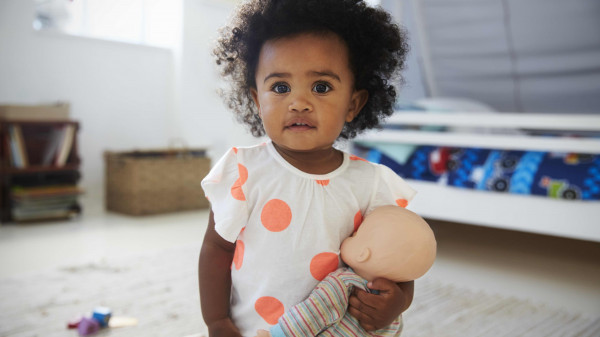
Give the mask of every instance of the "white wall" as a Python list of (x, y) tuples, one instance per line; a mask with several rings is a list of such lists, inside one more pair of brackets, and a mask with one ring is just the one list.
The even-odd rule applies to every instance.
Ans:
[(210, 146), (214, 157), (220, 156), (229, 146), (256, 142), (239, 126), (233, 122), (231, 114), (224, 107), (216, 93), (217, 74), (210, 53), (210, 42), (215, 37), (217, 28), (223, 25), (232, 9), (231, 5), (219, 5), (207, 0), (184, 0), (184, 22), (183, 47), (172, 52), (164, 49), (40, 32), (32, 30), (33, 1), (13, 0), (0, 0), (0, 103), (34, 104), (62, 100), (71, 102), (71, 118), (80, 121), (79, 146), (82, 163), (82, 186), (93, 201), (104, 194), (104, 164), (102, 155), (105, 150), (123, 150), (167, 147), (172, 138), (184, 138), (190, 146)]
[(176, 91), (179, 96), (180, 116), (178, 116), (182, 133), (189, 142), (195, 144), (203, 144), (211, 149), (211, 156), (216, 159), (231, 146), (253, 144), (260, 142), (251, 136), (244, 127), (236, 122), (231, 112), (225, 107), (217, 93), (217, 89), (225, 84), (221, 80), (211, 53), (218, 34), (218, 30), (226, 24), (234, 8), (231, 1), (227, 4), (209, 0), (184, 0), (184, 21), (182, 49), (180, 54), (181, 66), (177, 83), (180, 87)]
[(381, 5), (392, 14), (398, 23), (408, 32), (409, 43), (409, 51), (406, 58), (405, 68), (401, 74), (404, 81), (403, 85), (398, 87), (399, 99), (408, 102), (420, 99), (427, 96), (424, 80), (424, 76), (421, 65), (423, 61), (419, 40), (417, 33), (414, 10), (412, 1), (382, 0)]

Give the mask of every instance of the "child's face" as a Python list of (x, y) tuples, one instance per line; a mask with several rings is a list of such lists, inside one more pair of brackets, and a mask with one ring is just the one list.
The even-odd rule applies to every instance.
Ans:
[(256, 88), (251, 91), (263, 122), (266, 133), (273, 142), (284, 149), (298, 151), (313, 151), (330, 149), (340, 133), (345, 123), (352, 121), (367, 101), (368, 95), (365, 90), (358, 91), (354, 90), (354, 76), (350, 68), (347, 46), (336, 34), (305, 34), (267, 41), (263, 46), (260, 53), (256, 73)]

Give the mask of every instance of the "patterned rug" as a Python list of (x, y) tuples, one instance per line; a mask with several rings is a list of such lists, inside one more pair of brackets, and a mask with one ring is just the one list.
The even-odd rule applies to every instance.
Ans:
[[(93, 336), (130, 337), (165, 337), (204, 336), (206, 331), (200, 314), (196, 270), (199, 247), (183, 247), (155, 253), (89, 262), (1, 279), (0, 284), (0, 337), (78, 337), (77, 331), (66, 329), (68, 321), (79, 315), (85, 315), (98, 306), (110, 307), (114, 316), (134, 317), (139, 321), (136, 326), (105, 329)], [(519, 299), (472, 291), (426, 278), (418, 281), (415, 298), (411, 307), (404, 315), (405, 326), (403, 336), (449, 337), (454, 336), (494, 337), (509, 336), (538, 336), (595, 337), (600, 336), (600, 318), (565, 311)]]

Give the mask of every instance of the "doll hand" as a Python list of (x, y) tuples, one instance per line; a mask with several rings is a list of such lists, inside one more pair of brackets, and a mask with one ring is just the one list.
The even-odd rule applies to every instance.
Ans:
[(271, 335), (269, 331), (265, 330), (257, 330), (257, 332), (256, 337), (271, 337)]
[(368, 284), (368, 288), (380, 291), (378, 295), (369, 293), (361, 289), (354, 288), (353, 293), (350, 298), (348, 312), (357, 319), (362, 327), (367, 331), (377, 330), (389, 325), (406, 309), (407, 296), (399, 286), (392, 281), (382, 278), (378, 278)]
[(227, 319), (222, 319), (214, 322), (208, 325), (209, 337), (242, 337), (241, 333), (229, 318), (225, 318)]

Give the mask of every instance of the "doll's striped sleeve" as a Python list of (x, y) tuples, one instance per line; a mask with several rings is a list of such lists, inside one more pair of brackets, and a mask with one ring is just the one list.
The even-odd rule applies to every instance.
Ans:
[[(346, 313), (352, 283), (361, 284), (361, 279), (357, 275), (344, 269), (338, 269), (338, 271), (332, 273), (319, 283), (306, 300), (290, 308), (279, 320), (278, 327), (271, 329), (271, 334), (275, 337), (277, 332), (283, 332), (285, 336), (315, 336), (329, 327), (340, 322)], [(348, 336), (356, 336), (350, 330)]]

